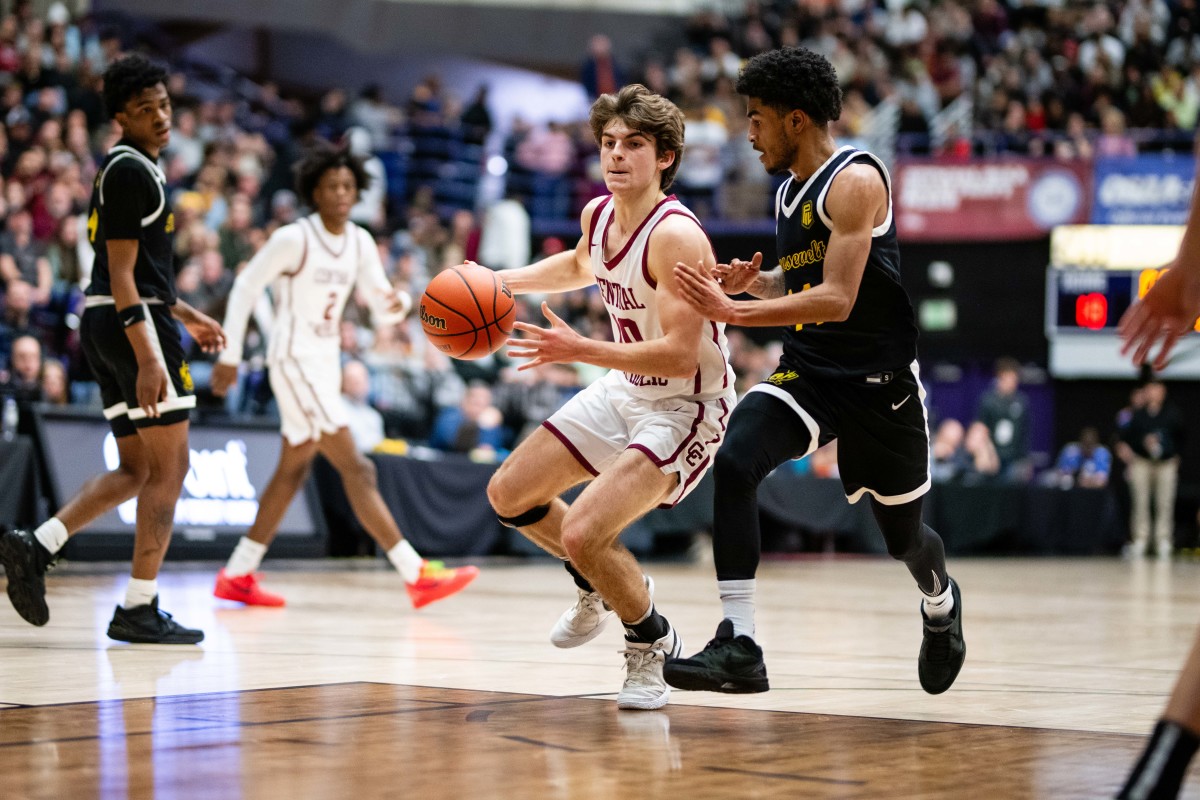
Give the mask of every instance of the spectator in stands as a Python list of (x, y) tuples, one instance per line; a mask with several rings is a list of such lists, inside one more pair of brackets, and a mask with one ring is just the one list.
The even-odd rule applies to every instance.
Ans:
[(65, 296), (84, 289), (90, 273), (90, 264), (84, 265), (80, 252), (80, 217), (68, 216), (59, 220), (56, 232), (46, 249), (46, 258), (50, 267), (54, 293)]
[(0, 372), (0, 394), (17, 397), (19, 400), (32, 402), (40, 399), (41, 394), (40, 381), (42, 365), (42, 348), (39, 340), (32, 335), (21, 335), (12, 340), (11, 351), (8, 355), (8, 368)]
[(449, 239), (443, 249), (442, 258), (443, 267), (457, 266), (467, 261), (476, 261), (479, 257), (480, 231), (477, 225), (474, 212), (460, 208), (452, 215), (450, 223)]
[(466, 106), (460, 118), (463, 140), (466, 144), (485, 145), (493, 128), (493, 121), (488, 105), (488, 95), (489, 87), (485, 84), (481, 84), (477, 89), (472, 101)]
[(580, 80), (588, 94), (590, 101), (602, 94), (614, 93), (626, 83), (623, 72), (612, 53), (612, 43), (608, 36), (596, 33), (589, 41), (587, 58), (582, 64), (580, 72)]
[(246, 195), (237, 194), (230, 201), (228, 217), (218, 230), (218, 241), (217, 248), (225, 267), (235, 273), (239, 272), (255, 251), (250, 234), (253, 222), (251, 201)]
[(365, 129), (370, 136), (370, 149), (376, 151), (385, 150), (392, 146), (392, 133), (402, 120), (399, 109), (385, 102), (382, 89), (376, 82), (363, 87), (358, 97), (351, 106), (349, 112), (350, 124)]
[(383, 162), (372, 153), (371, 134), (364, 128), (355, 126), (348, 129), (345, 136), (347, 147), (350, 153), (363, 159), (365, 171), (370, 178), (368, 186), (360, 191), (358, 201), (351, 210), (350, 216), (351, 221), (369, 230), (375, 231), (382, 230), (386, 223), (385, 203), (387, 195), (387, 177)]
[(513, 269), (530, 263), (530, 216), (524, 205), (516, 195), (510, 193), (502, 200), (489, 206), (485, 212), (479, 241), (479, 262), (493, 269)]
[(1013, 358), (1001, 358), (996, 365), (994, 386), (981, 397), (976, 417), (986, 428), (999, 460), (999, 470), (1002, 476), (1011, 480), (1024, 481), (1030, 478), (1030, 470), (1028, 437), (1029, 431), (1029, 405), (1027, 397), (1019, 391), (1020, 379), (1020, 365)]
[(987, 426), (981, 422), (974, 422), (968, 429), (962, 446), (969, 457), (968, 467), (963, 476), (964, 482), (975, 483), (987, 480), (1000, 475), (1002, 465)]
[(1055, 483), (1065, 489), (1074, 486), (1085, 488), (1103, 488), (1107, 486), (1112, 464), (1112, 456), (1109, 450), (1101, 444), (1100, 436), (1097, 429), (1089, 426), (1082, 429), (1078, 441), (1066, 444), (1059, 455), (1054, 472)]
[(173, 121), (170, 145), (167, 149), (165, 156), (167, 162), (178, 161), (183, 175), (190, 176), (195, 174), (203, 163), (204, 145), (197, 135), (196, 114), (193, 108), (180, 108), (175, 114)]
[(521, 167), (530, 171), (544, 175), (556, 177), (565, 175), (574, 165), (576, 152), (574, 144), (567, 130), (561, 123), (552, 121), (545, 126), (536, 128), (527, 135), (517, 147), (516, 158)]
[(565, 403), (572, 396), (582, 388), (573, 364), (542, 364), (531, 369), (520, 371), (510, 368), (505, 370), (504, 379), (497, 384), (494, 395), (495, 405), (502, 412), (503, 427), (515, 433), (512, 443), (514, 447), (522, 441)]
[(972, 468), (972, 459), (964, 447), (965, 430), (960, 421), (949, 417), (938, 426), (931, 444), (931, 479), (936, 482), (948, 482), (956, 480)]
[(724, 178), (723, 150), (728, 142), (729, 136), (725, 120), (720, 111), (706, 102), (697, 87), (694, 97), (681, 107), (685, 118), (685, 138), (687, 150), (687, 158), (681, 162), (676, 179), (682, 201), (703, 220), (716, 213), (716, 194)]
[(352, 359), (344, 363), (342, 369), (342, 394), (347, 412), (348, 428), (360, 453), (370, 453), (385, 438), (383, 417), (368, 401), (370, 386), (370, 377), (367, 367), (360, 361)]
[(1137, 146), (1126, 132), (1125, 115), (1120, 109), (1114, 107), (1106, 109), (1101, 120), (1101, 133), (1096, 142), (1095, 154), (1100, 157), (1132, 157), (1137, 155)]
[(502, 428), (503, 416), (493, 403), (493, 394), (490, 387), (483, 383), (473, 383), (467, 389), (458, 407), (444, 408), (437, 416), (429, 442), (433, 448), (460, 453), (470, 453), (481, 449), (496, 455), (506, 446), (507, 432)]
[(41, 384), (41, 401), (50, 405), (63, 406), (70, 404), (71, 400), (67, 372), (62, 362), (54, 358), (46, 359), (42, 367)]
[(32, 238), (32, 221), (29, 212), (22, 209), (11, 212), (7, 222), (7, 229), (0, 237), (0, 275), (6, 286), (15, 281), (22, 281), (31, 287), (31, 301), (34, 306), (44, 305), (49, 302), (53, 283), (51, 267), (44, 255), (43, 248)]
[(1185, 436), (1184, 420), (1179, 410), (1167, 400), (1166, 384), (1156, 378), (1151, 378), (1144, 387), (1144, 405), (1134, 411), (1128, 424), (1122, 431), (1119, 449), (1122, 459), (1128, 463), (1133, 508), (1131, 526), (1133, 537), (1130, 553), (1137, 558), (1147, 553), (1151, 532), (1151, 504), (1154, 503), (1154, 521), (1155, 547), (1158, 557), (1170, 557), (1174, 547), (1174, 513), (1180, 456)]

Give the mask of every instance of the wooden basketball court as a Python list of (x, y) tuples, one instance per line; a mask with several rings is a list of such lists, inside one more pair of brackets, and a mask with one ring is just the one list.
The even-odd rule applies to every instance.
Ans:
[[(568, 575), (552, 562), (493, 562), (464, 594), (414, 613), (394, 572), (375, 562), (268, 562), (267, 586), (289, 598), (286, 609), (244, 609), (211, 598), (212, 565), (172, 565), (160, 580), (163, 606), (208, 635), (200, 647), (134, 646), (109, 641), (103, 633), (126, 580), (121, 565), (71, 564), (49, 575), (51, 622), (42, 630), (24, 624), (5, 602), (0, 609), (0, 798), (611, 798), (628, 796), (700, 798), (1101, 798), (1114, 796), (1167, 697), (1200, 617), (1200, 563), (1102, 560), (951, 560), (951, 571), (962, 586), (968, 659), (956, 686), (941, 697), (926, 696), (917, 685), (915, 660), (920, 641), (918, 597), (905, 568), (889, 560), (842, 558), (767, 563), (759, 574), (759, 638), (766, 651), (772, 691), (740, 696), (677, 692), (662, 712), (617, 711), (614, 699), (622, 678), (619, 627), (575, 651), (550, 646), (548, 629), (575, 595)], [(713, 575), (707, 565), (652, 564), (660, 608), (681, 632), (688, 653), (703, 647), (720, 616)], [(1200, 799), (1200, 775), (1183, 795)]]

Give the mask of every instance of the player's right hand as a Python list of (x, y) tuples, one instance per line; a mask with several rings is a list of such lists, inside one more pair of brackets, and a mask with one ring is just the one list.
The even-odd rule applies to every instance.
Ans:
[(161, 416), (157, 406), (159, 402), (164, 402), (167, 397), (169, 379), (163, 366), (156, 362), (139, 365), (136, 386), (136, 393), (138, 405), (145, 413), (148, 418), (157, 418)]
[(213, 365), (210, 381), (212, 393), (219, 397), (224, 397), (232, 385), (236, 382), (238, 375), (238, 366), (219, 362)]
[(759, 276), (763, 257), (761, 252), (756, 252), (750, 262), (735, 258), (728, 264), (718, 263), (711, 272), (726, 294), (733, 295), (745, 293)]

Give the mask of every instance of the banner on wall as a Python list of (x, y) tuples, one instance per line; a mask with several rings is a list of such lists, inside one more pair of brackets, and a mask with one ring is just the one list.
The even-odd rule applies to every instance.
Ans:
[(1086, 162), (1011, 158), (970, 161), (934, 159), (900, 159), (894, 170), (894, 201), (898, 233), (903, 240), (952, 242), (1033, 239), (1043, 238), (1057, 225), (1087, 222), (1091, 192), (1091, 166)]
[(1091, 222), (1098, 224), (1141, 225), (1181, 225), (1185, 223), (1195, 177), (1195, 161), (1189, 154), (1147, 154), (1131, 158), (1102, 158), (1096, 160)]

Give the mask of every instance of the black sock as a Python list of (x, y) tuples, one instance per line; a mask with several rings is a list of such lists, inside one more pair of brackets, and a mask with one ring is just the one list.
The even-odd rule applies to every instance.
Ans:
[(665, 636), (669, 629), (669, 623), (652, 605), (649, 613), (645, 619), (637, 623), (623, 623), (626, 631), (626, 640), (644, 643), (653, 642)]
[(570, 561), (564, 560), (564, 565), (566, 569), (572, 576), (577, 587), (586, 592), (591, 593), (595, 591), (590, 583), (573, 565)]
[(1118, 797), (1121, 800), (1172, 800), (1177, 796), (1189, 763), (1200, 744), (1200, 737), (1174, 722), (1160, 720), (1155, 727), (1152, 737)]

